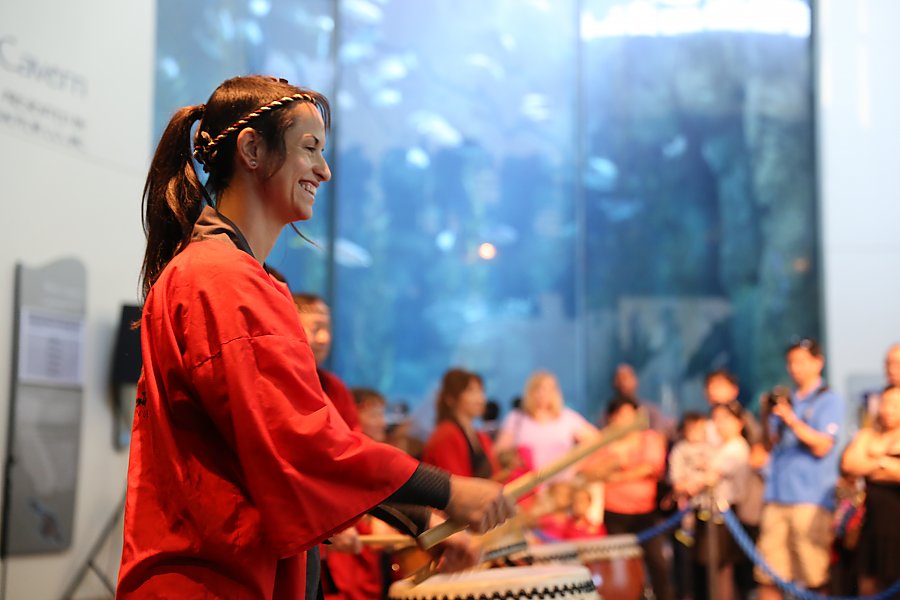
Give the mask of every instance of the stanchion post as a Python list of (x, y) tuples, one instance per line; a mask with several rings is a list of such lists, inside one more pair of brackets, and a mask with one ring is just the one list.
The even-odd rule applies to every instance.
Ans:
[(719, 517), (717, 504), (713, 492), (713, 487), (707, 488), (707, 501), (709, 504), (709, 519), (707, 523), (706, 533), (707, 537), (707, 585), (708, 589), (707, 598), (710, 600), (718, 600), (718, 569), (719, 565), (718, 538), (715, 528), (716, 521)]

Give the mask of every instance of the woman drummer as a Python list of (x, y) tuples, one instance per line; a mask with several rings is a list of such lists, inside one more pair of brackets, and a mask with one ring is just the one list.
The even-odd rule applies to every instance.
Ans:
[(422, 462), (440, 467), (453, 474), (491, 479), (499, 469), (493, 453), (491, 441), (488, 435), (476, 429), (475, 420), (483, 416), (486, 404), (483, 381), (478, 374), (458, 368), (453, 368), (444, 373), (436, 401), (437, 423), (434, 431), (425, 446)]
[[(181, 107), (167, 125), (152, 161), (144, 190), (144, 222), (148, 241), (142, 269), (144, 302), (141, 324), (143, 371), (138, 387), (128, 478), (123, 551), (118, 590), (119, 597), (301, 598), (315, 593), (317, 556), (304, 556), (313, 547), (383, 501), (432, 506), (482, 532), (505, 519), (513, 510), (495, 482), (453, 477), (421, 465), (405, 454), (350, 430), (321, 391), (313, 358), (287, 287), (268, 276), (263, 264), (285, 224), (311, 218), (318, 188), (332, 176), (323, 154), (331, 113), (323, 95), (270, 78), (252, 76), (228, 79), (215, 90), (205, 105)], [(194, 169), (192, 154), (210, 175), (204, 187)]]

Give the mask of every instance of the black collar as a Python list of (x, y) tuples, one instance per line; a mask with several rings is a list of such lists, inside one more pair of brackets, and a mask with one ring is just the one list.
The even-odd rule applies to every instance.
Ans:
[(194, 226), (191, 237), (191, 242), (209, 239), (218, 239), (222, 241), (228, 241), (240, 250), (248, 253), (251, 257), (255, 258), (251, 248), (245, 237), (236, 225), (229, 219), (217, 211), (214, 207), (207, 205), (203, 209)]
[(472, 470), (472, 476), (479, 478), (490, 479), (493, 474), (493, 469), (489, 459), (481, 443), (477, 433), (473, 431), (474, 435), (474, 439), (469, 436), (466, 430), (457, 419), (451, 417), (451, 420), (461, 432), (468, 446), (470, 462)]

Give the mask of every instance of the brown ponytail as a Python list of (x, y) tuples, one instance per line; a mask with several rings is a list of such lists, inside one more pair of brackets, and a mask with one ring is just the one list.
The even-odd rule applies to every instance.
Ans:
[(165, 130), (152, 160), (143, 193), (144, 232), (147, 238), (147, 245), (142, 267), (142, 291), (144, 299), (166, 265), (189, 241), (192, 229), (201, 211), (204, 191), (194, 169), (191, 157), (191, 130), (194, 123), (202, 118), (205, 109), (203, 105), (181, 108), (175, 113)]
[[(277, 171), (285, 157), (284, 133), (294, 123), (290, 111), (278, 110), (287, 101), (301, 100), (313, 103), (319, 111), (327, 129), (330, 124), (330, 109), (326, 98), (317, 92), (291, 85), (285, 80), (253, 75), (226, 80), (212, 94), (206, 104), (181, 108), (172, 117), (161, 138), (150, 167), (143, 193), (144, 228), (147, 244), (142, 267), (142, 294), (144, 299), (167, 264), (189, 243), (192, 230), (206, 201), (210, 202), (227, 187), (234, 172), (235, 139), (237, 131), (250, 126), (259, 133), (277, 158), (269, 167), (269, 174)], [(199, 179), (192, 160), (193, 155), (199, 159), (209, 176), (205, 186)], [(200, 121), (193, 144), (190, 134), (196, 121)]]

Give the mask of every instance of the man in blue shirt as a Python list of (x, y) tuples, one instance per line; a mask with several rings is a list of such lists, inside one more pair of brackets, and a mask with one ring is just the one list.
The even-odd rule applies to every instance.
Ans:
[[(824, 355), (816, 340), (804, 339), (790, 345), (786, 352), (786, 368), (796, 387), (789, 395), (772, 394), (763, 403), (763, 419), (767, 426), (767, 440), (772, 448), (769, 479), (766, 484), (765, 503), (760, 526), (759, 550), (767, 564), (781, 577), (810, 589), (821, 590), (827, 585), (833, 529), (834, 490), (838, 475), (839, 452), (835, 445), (844, 413), (843, 401), (822, 382)], [(780, 600), (781, 594), (766, 575), (758, 570), (756, 576), (760, 583), (759, 600)]]

